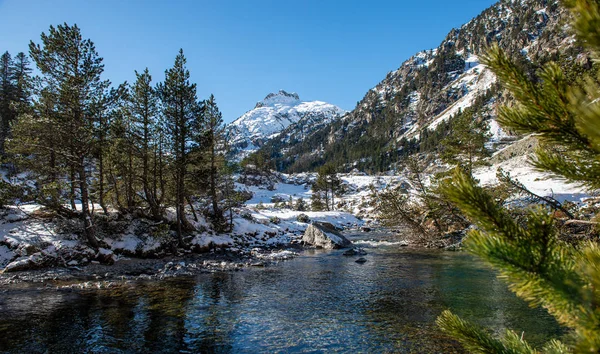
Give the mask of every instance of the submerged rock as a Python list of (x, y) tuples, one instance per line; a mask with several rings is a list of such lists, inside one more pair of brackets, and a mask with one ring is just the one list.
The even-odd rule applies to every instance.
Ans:
[(320, 223), (314, 222), (308, 226), (302, 238), (302, 242), (307, 245), (310, 245), (318, 248), (331, 249), (337, 249), (350, 247), (353, 244), (346, 238), (332, 225), (328, 223)]
[(352, 256), (361, 255), (359, 256), (367, 255), (367, 252), (365, 251), (361, 248), (353, 248), (348, 250), (343, 253), (344, 256)]
[(361, 264), (367, 262), (367, 259), (363, 258), (360, 258), (358, 259), (354, 262)]

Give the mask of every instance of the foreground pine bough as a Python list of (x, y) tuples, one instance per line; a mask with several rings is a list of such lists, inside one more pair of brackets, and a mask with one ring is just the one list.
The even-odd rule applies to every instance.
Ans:
[[(466, 243), (468, 250), (484, 259), (497, 269), (508, 283), (511, 290), (534, 306), (543, 306), (562, 325), (570, 329), (563, 342), (552, 340), (541, 350), (546, 353), (597, 353), (600, 349), (600, 250), (596, 240), (575, 245), (559, 240), (552, 215), (544, 208), (531, 209), (522, 223), (515, 222), (506, 211), (468, 175), (457, 170), (450, 184), (446, 185), (446, 193), (480, 228), (469, 233)], [(537, 153), (533, 163), (537, 168), (595, 190), (600, 187), (600, 170), (597, 165), (600, 154), (600, 84), (591, 76), (570, 86), (559, 66), (551, 63), (539, 71), (540, 83), (533, 83), (499, 48), (492, 48), (485, 61), (516, 98), (518, 105), (501, 109), (501, 124), (522, 133), (538, 133), (543, 144)], [(462, 320), (447, 310), (438, 319), (439, 326), (457, 339), (470, 351), (476, 353), (539, 353), (520, 336), (510, 330), (501, 338), (495, 338), (482, 328)], [(575, 28), (578, 37), (591, 51), (595, 60), (600, 59), (600, 2), (592, 0), (563, 1), (573, 11)]]

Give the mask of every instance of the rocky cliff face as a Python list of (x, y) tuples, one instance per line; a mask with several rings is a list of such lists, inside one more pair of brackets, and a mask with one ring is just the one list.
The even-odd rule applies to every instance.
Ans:
[(471, 106), (481, 118), (488, 121), (495, 140), (501, 132), (494, 121), (497, 101), (504, 97), (492, 72), (482, 65), (479, 58), (489, 46), (495, 43), (519, 60), (525, 69), (533, 74), (537, 68), (536, 64), (554, 60), (567, 64), (580, 59), (580, 49), (575, 47), (573, 37), (563, 26), (568, 14), (556, 0), (502, 0), (484, 11), (478, 16), (460, 28), (451, 31), (437, 48), (418, 53), (404, 62), (397, 70), (391, 72), (377, 85), (366, 93), (354, 110), (339, 120), (335, 120), (299, 140), (294, 139), (271, 141), (264, 147), (277, 161), (277, 166), (290, 172), (309, 170), (327, 161), (350, 168), (361, 166), (380, 171), (388, 169), (408, 150), (418, 150), (425, 130), (431, 131), (454, 115)]
[(237, 158), (240, 159), (261, 147), (268, 141), (280, 135), (284, 130), (306, 132), (322, 126), (339, 118), (347, 112), (336, 106), (322, 101), (302, 101), (296, 93), (289, 93), (281, 89), (278, 93), (270, 93), (251, 110), (247, 112), (228, 126), (229, 142)]

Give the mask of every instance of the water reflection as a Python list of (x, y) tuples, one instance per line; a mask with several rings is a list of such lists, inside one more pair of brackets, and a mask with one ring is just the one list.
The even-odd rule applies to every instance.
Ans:
[(313, 352), (326, 351), (359, 352), (461, 352), (456, 343), (440, 334), (433, 323), (439, 312), (449, 307), (462, 316), (490, 326), (514, 328), (525, 332), (525, 337), (538, 343), (560, 334), (557, 324), (541, 310), (532, 310), (506, 290), (505, 285), (497, 280), (492, 272), (465, 254), (407, 251), (393, 246), (369, 249), (368, 262), (361, 265), (337, 253), (308, 252), (304, 257), (272, 267), (236, 273), (216, 273), (189, 279), (179, 279), (157, 282), (144, 282), (114, 290), (79, 292), (11, 290), (0, 298), (0, 352), (82, 352), (103, 353), (156, 352), (212, 353), (243, 352)]

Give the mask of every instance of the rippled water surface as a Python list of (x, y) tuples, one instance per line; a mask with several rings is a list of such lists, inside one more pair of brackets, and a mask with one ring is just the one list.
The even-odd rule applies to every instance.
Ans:
[(439, 333), (434, 324), (435, 319), (443, 309), (450, 308), (459, 315), (497, 329), (512, 328), (534, 343), (539, 344), (562, 334), (553, 319), (541, 310), (528, 308), (526, 304), (507, 291), (505, 284), (496, 279), (494, 273), (467, 254), (404, 249), (386, 235), (362, 234), (351, 237), (369, 252), (366, 264), (354, 263), (356, 257), (343, 257), (340, 252), (306, 252), (299, 258), (271, 267), (240, 272), (207, 274), (197, 277), (138, 283), (110, 290), (86, 291), (36, 291), (11, 289), (0, 294), (0, 352), (102, 353), (139, 352), (225, 353), (262, 352), (370, 352), (443, 353), (462, 352), (456, 343)]

